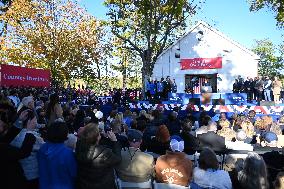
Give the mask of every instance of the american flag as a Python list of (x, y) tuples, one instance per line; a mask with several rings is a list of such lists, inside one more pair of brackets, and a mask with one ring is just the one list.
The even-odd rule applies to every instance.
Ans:
[(200, 94), (201, 93), (201, 89), (202, 85), (205, 81), (206, 78), (202, 77), (198, 77), (198, 83), (197, 81), (198, 85), (198, 87), (195, 81), (191, 81), (191, 87), (193, 83), (194, 88), (193, 86), (194, 94)]

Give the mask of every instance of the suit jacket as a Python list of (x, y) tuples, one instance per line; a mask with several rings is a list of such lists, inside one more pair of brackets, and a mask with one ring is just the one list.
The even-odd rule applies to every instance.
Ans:
[(209, 132), (198, 135), (198, 137), (200, 144), (200, 148), (206, 147), (210, 147), (213, 150), (219, 152), (224, 152), (226, 150), (225, 139), (225, 138), (216, 134), (212, 131), (209, 131)]
[(122, 181), (131, 182), (143, 182), (147, 181), (151, 178), (152, 178), (154, 171), (154, 159), (152, 155), (142, 152), (138, 149), (136, 149), (131, 147), (121, 151), (122, 160), (118, 166), (116, 166), (116, 171), (118, 176)]

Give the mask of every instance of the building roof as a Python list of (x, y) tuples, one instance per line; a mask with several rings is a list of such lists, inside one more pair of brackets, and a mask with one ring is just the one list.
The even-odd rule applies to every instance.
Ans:
[(203, 21), (198, 21), (198, 23), (192, 27), (189, 31), (178, 39), (171, 45), (161, 53), (158, 57), (159, 58), (169, 50), (173, 48), (176, 44), (182, 40), (187, 36), (191, 34), (195, 29), (201, 25), (206, 28), (215, 33), (222, 38), (228, 41), (245, 52), (249, 54), (254, 57), (256, 58), (254, 59), (259, 59), (259, 56), (252, 51), (245, 47), (239, 43), (233, 40), (227, 36), (226, 35), (215, 28), (211, 26), (207, 23)]

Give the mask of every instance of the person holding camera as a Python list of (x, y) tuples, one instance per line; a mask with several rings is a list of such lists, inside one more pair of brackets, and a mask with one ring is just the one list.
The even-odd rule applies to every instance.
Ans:
[(76, 189), (89, 189), (98, 188), (111, 189), (115, 189), (114, 167), (118, 165), (121, 161), (121, 146), (117, 139), (116, 135), (111, 131), (106, 132), (106, 136), (112, 143), (112, 148), (108, 148), (100, 144), (101, 136), (98, 125), (94, 123), (88, 123), (84, 128), (80, 134), (80, 136), (76, 146), (75, 154), (77, 161), (78, 169), (77, 176)]

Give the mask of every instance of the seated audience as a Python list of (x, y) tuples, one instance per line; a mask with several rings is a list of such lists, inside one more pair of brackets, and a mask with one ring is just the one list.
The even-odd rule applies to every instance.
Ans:
[(169, 131), (171, 136), (173, 135), (177, 135), (180, 134), (181, 127), (180, 122), (177, 118), (178, 114), (177, 112), (173, 111), (168, 115), (168, 122), (167, 120), (166, 125)]
[(139, 131), (137, 130), (129, 129), (127, 134), (129, 143), (129, 148), (125, 149), (123, 149), (121, 153), (122, 159), (122, 160), (118, 166), (116, 167), (116, 171), (118, 176), (122, 181), (129, 182), (145, 182), (152, 178), (154, 170), (154, 160), (153, 156), (146, 153), (140, 151), (140, 146), (142, 142), (142, 138), (143, 134)]
[(238, 180), (240, 185), (243, 189), (267, 189), (268, 187), (267, 172), (265, 163), (263, 159), (257, 154), (253, 152), (249, 152), (247, 157), (244, 162), (243, 169), (243, 170), (239, 172), (238, 176)]
[(202, 152), (200, 154), (198, 162), (199, 166), (193, 169), (193, 183), (197, 184), (199, 187), (204, 188), (209, 188), (228, 189), (232, 189), (232, 185), (229, 173), (223, 170), (218, 170), (219, 166), (219, 164), (216, 155), (212, 149), (208, 148), (204, 148)]
[(164, 125), (160, 125), (162, 126), (159, 126), (155, 137), (152, 137), (150, 141), (147, 144), (147, 151), (149, 152), (153, 152), (157, 154), (163, 155), (166, 154), (166, 151), (169, 150), (170, 146), (170, 134), (168, 128)]
[(42, 145), (38, 153), (39, 171), (39, 183), (40, 189), (55, 189), (59, 187), (63, 189), (75, 189), (75, 179), (77, 172), (77, 164), (72, 150), (64, 145), (64, 142), (67, 138), (68, 132), (68, 128), (64, 122), (57, 122), (52, 123), (48, 128), (47, 133), (47, 142)]
[(120, 163), (121, 159), (121, 147), (115, 135), (112, 131), (107, 131), (107, 136), (112, 142), (112, 149), (107, 148), (99, 144), (101, 138), (98, 125), (91, 123), (84, 127), (84, 128), (81, 132), (80, 136), (76, 145), (76, 156), (78, 168), (76, 189), (92, 189), (96, 188), (111, 189), (115, 189), (114, 167)]
[(225, 142), (225, 138), (220, 136), (216, 134), (217, 128), (215, 122), (210, 122), (207, 129), (207, 132), (197, 136), (199, 140), (200, 144), (200, 148), (207, 147), (209, 147), (215, 151), (220, 152), (224, 152), (226, 149)]
[(158, 158), (156, 162), (155, 170), (156, 174), (156, 181), (160, 183), (176, 184), (179, 185), (184, 186), (188, 186), (191, 180), (192, 176), (192, 163), (188, 158), (187, 160), (186, 155), (187, 154), (183, 153), (184, 147), (184, 142), (181, 137), (175, 135), (171, 137), (171, 139), (170, 143), (171, 151), (167, 151), (166, 155), (163, 155)]
[(239, 151), (253, 151), (253, 146), (250, 144), (243, 142), (245, 141), (247, 137), (245, 132), (242, 130), (238, 130), (236, 134), (236, 140), (235, 142), (229, 141), (225, 141), (226, 147), (228, 149)]
[(188, 119), (185, 119), (182, 123), (182, 131), (180, 135), (181, 137), (184, 141), (184, 152), (187, 154), (194, 154), (198, 148), (199, 146), (199, 142), (197, 138), (191, 133), (192, 131), (191, 132), (192, 125), (192, 121)]
[(225, 127), (226, 127), (226, 128), (230, 126), (230, 122), (227, 118), (225, 113), (223, 111), (221, 114), (220, 112), (220, 117), (217, 124), (217, 129), (220, 130)]

